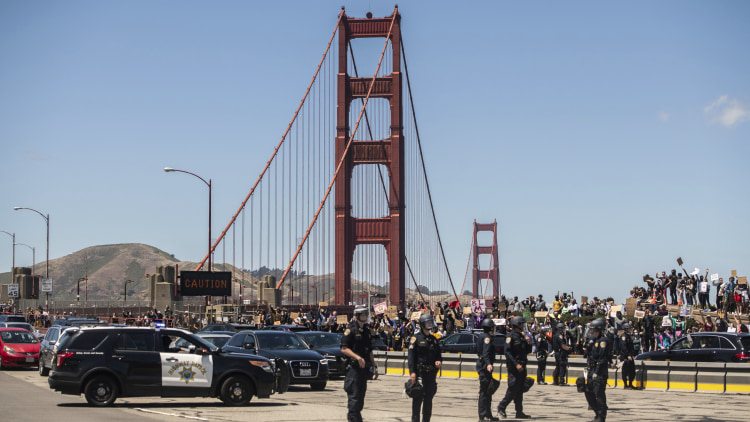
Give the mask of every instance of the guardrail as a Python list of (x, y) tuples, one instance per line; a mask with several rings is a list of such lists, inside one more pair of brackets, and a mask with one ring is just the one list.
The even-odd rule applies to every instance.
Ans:
[[(750, 363), (679, 362), (669, 361), (636, 361), (636, 375), (634, 385), (639, 388), (651, 390), (686, 392), (738, 393), (750, 393)], [(475, 366), (477, 357), (474, 353), (443, 353), (443, 363), (438, 375), (440, 377), (462, 379), (478, 379), (478, 374)], [(381, 368), (381, 373), (393, 375), (408, 375), (407, 353), (394, 351), (382, 352), (374, 352), (377, 365)], [(567, 383), (574, 386), (576, 377), (582, 376), (586, 365), (586, 360), (581, 358), (569, 358), (568, 365)], [(609, 370), (608, 385), (612, 387), (623, 387), (621, 367)], [(504, 356), (498, 354), (494, 374), (497, 379), (507, 380)], [(527, 375), (536, 380), (537, 368), (537, 359), (530, 355), (527, 367)], [(551, 382), (555, 365), (553, 357), (547, 361), (544, 377), (546, 382)]]

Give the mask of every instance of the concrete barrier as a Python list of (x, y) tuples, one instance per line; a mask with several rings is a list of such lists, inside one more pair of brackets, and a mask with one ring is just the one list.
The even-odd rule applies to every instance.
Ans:
[(697, 380), (696, 387), (698, 392), (714, 392), (723, 393), (725, 389), (726, 370), (725, 366), (726, 364), (722, 362), (708, 362), (704, 363), (702, 362), (697, 373)]
[(669, 362), (669, 369), (668, 386), (669, 390), (685, 392), (692, 392), (696, 391), (697, 379), (697, 364), (694, 362)]
[[(634, 385), (644, 389), (684, 392), (705, 392), (750, 393), (750, 363), (706, 363), (658, 361), (636, 361), (636, 373)], [(439, 373), (439, 377), (467, 379), (478, 379), (478, 374), (475, 366), (476, 358), (473, 354), (453, 354), (445, 353), (443, 357), (443, 366)], [(376, 364), (384, 369), (383, 373), (393, 375), (408, 375), (408, 361), (406, 352), (375, 352)], [(573, 385), (577, 377), (584, 375), (586, 360), (579, 358), (570, 358), (568, 369), (568, 384)], [(497, 356), (493, 372), (494, 378), (508, 382), (504, 356)], [(610, 368), (608, 374), (608, 385), (612, 387), (622, 387), (621, 368), (614, 369)], [(527, 375), (535, 379), (538, 362), (535, 357), (529, 356)], [(551, 381), (551, 374), (554, 369), (554, 361), (549, 360), (545, 374), (545, 381)]]
[(725, 367), (726, 373), (726, 384), (725, 393), (750, 393), (750, 364), (746, 363), (727, 363)]
[(667, 390), (669, 382), (669, 361), (643, 361), (642, 384), (642, 388), (648, 389)]
[(457, 354), (443, 354), (442, 357), (443, 360), (441, 369), (439, 373), (439, 377), (453, 378), (457, 379), (461, 377), (461, 366), (463, 359), (463, 355)]

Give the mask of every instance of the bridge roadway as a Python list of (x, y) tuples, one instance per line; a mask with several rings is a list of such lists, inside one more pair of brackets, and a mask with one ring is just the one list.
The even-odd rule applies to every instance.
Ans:
[[(314, 392), (305, 387), (292, 387), (288, 393), (260, 400), (254, 398), (250, 406), (238, 408), (226, 407), (216, 399), (168, 399), (154, 398), (118, 399), (113, 408), (93, 408), (88, 406), (83, 397), (65, 396), (50, 390), (45, 377), (40, 377), (37, 371), (13, 369), (0, 371), (0, 412), (2, 420), (25, 421), (102, 421), (113, 422), (138, 420), (169, 421), (346, 421), (346, 395), (343, 389), (343, 381), (330, 381), (325, 391)], [(617, 388), (608, 388), (609, 413), (607, 421), (694, 421), (699, 422), (748, 421), (747, 413), (750, 396), (745, 394), (680, 393), (653, 391), (628, 391)], [(535, 386), (524, 397), (524, 410), (537, 420), (564, 421), (593, 420), (593, 412), (587, 410), (585, 399), (574, 387)], [(403, 383), (407, 380), (404, 376), (387, 375), (369, 383), (363, 418), (369, 421), (410, 421), (410, 399), (402, 397)], [(440, 379), (433, 412), (433, 421), (467, 421), (476, 420), (477, 389), (478, 381), (449, 379)], [(504, 382), (493, 399), (493, 410), (505, 392), (506, 387)], [(515, 414), (511, 410), (509, 420)]]

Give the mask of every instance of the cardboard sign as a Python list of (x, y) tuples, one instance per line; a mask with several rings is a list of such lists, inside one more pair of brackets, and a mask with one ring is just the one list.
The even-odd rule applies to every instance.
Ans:
[(581, 296), (581, 304), (585, 304), (589, 302), (588, 297), (586, 296)]
[(471, 306), (472, 312), (476, 313), (474, 314), (484, 313), (486, 308), (485, 300), (483, 299), (472, 299), (471, 302)]
[(386, 302), (380, 302), (382, 303), (375, 304), (373, 308), (374, 308), (374, 311), (375, 315), (379, 315), (384, 314), (388, 307)]
[(717, 273), (713, 274), (712, 274), (710, 278), (711, 281), (714, 282), (718, 281), (719, 277), (719, 274)]
[(634, 317), (640, 319), (645, 317), (645, 311), (640, 310), (636, 310), (635, 312), (634, 310)]
[(328, 307), (328, 303), (326, 302), (319, 302), (319, 307)]
[(274, 325), (281, 325), (281, 322), (280, 321), (276, 321), (275, 320)]
[(542, 318), (542, 319), (546, 318), (549, 313), (550, 312), (544, 311), (538, 311), (534, 313), (534, 318)]
[(410, 316), (410, 320), (414, 321), (418, 321), (422, 313), (419, 311), (414, 311), (416, 312), (412, 312)]
[(681, 257), (678, 257), (677, 260), (678, 265), (682, 266), (683, 265), (683, 261)]
[(630, 317), (634, 317), (634, 313), (637, 308), (637, 299), (635, 298), (628, 298), (630, 299), (626, 299), (626, 315)]
[(732, 270), (731, 272), (731, 276), (736, 278), (737, 276), (737, 270)]
[(502, 302), (498, 304), (498, 311), (501, 312), (501, 313), (506, 311), (507, 309), (507, 305), (503, 302)]
[(464, 307), (463, 309), (463, 313), (466, 314), (470, 314), (472, 311), (471, 307)]
[(255, 325), (259, 325), (261, 322), (261, 317), (259, 316), (254, 316), (253, 319), (253, 321)]
[(349, 320), (348, 316), (346, 315), (337, 315), (336, 322), (338, 324), (347, 324)]
[(738, 284), (742, 285), (746, 285), (747, 283), (747, 278), (746, 276), (744, 277), (740, 277), (736, 280), (738, 280)]
[(442, 324), (443, 322), (443, 316), (441, 315), (437, 315), (435, 319), (437, 325), (438, 324)]
[(465, 323), (464, 321), (459, 319), (460, 320), (455, 320), (455, 326), (458, 327), (463, 328), (465, 327)]
[(621, 305), (615, 305), (617, 306), (612, 306), (611, 305), (610, 312), (614, 312), (614, 313), (618, 312), (622, 312), (622, 307)]
[(398, 316), (398, 310), (396, 305), (392, 305), (388, 306), (386, 311), (385, 313), (388, 318), (393, 319), (397, 318)]
[(290, 313), (290, 317), (293, 321), (294, 320), (300, 316), (300, 313), (298, 312), (294, 312)]

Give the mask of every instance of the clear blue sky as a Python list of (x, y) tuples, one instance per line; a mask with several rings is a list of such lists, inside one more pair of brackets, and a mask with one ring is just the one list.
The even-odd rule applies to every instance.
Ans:
[[(727, 277), (733, 268), (743, 275), (750, 273), (750, 24), (750, 3), (744, 1), (528, 2), (401, 2), (402, 29), (431, 186), (451, 272), (460, 285), (465, 271), (473, 221), (499, 221), (501, 276), (505, 294), (523, 296), (574, 290), (577, 295), (624, 297), (645, 273), (674, 269), (679, 255), (689, 270), (696, 267)], [(331, 33), (342, 3), (352, 17), (390, 15), (393, 2), (340, 1), (157, 1), (3, 1), (0, 10), (0, 230), (15, 232), (18, 241), (37, 247), (37, 261), (43, 261), (45, 242), (44, 220), (33, 212), (12, 210), (17, 205), (51, 214), (51, 258), (58, 258), (92, 245), (135, 242), (150, 244), (186, 260), (200, 261), (205, 251), (205, 187), (190, 177), (164, 174), (164, 166), (186, 169), (214, 180), (214, 230), (223, 228), (269, 157), (303, 93)], [(0, 269), (10, 269), (11, 240), (0, 232)], [(18, 247), (17, 265), (31, 265), (31, 251)]]

